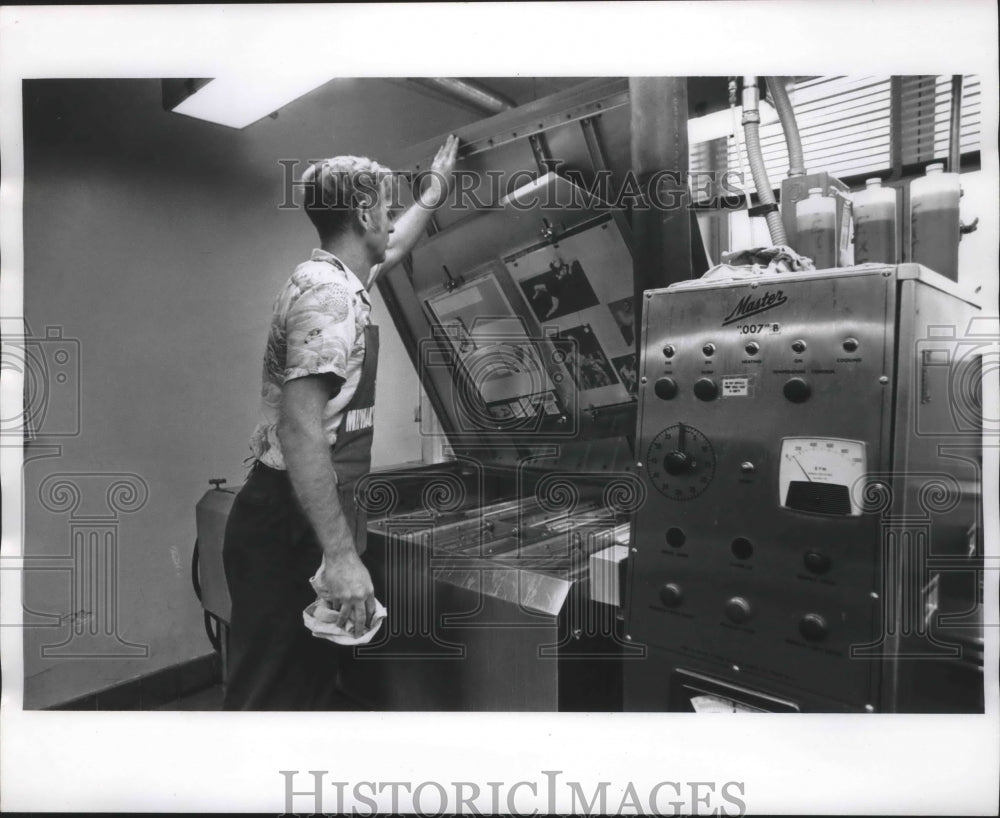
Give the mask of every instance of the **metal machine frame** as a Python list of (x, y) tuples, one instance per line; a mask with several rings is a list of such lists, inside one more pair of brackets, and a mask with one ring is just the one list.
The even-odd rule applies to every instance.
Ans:
[(964, 338), (977, 309), (951, 281), (916, 265), (863, 267), (690, 282), (646, 293), (637, 459), (649, 499), (635, 516), (629, 590), (628, 635), (649, 648), (649, 660), (626, 665), (626, 709), (678, 708), (676, 690), (690, 673), (714, 680), (716, 695), (746, 705), (746, 691), (773, 701), (774, 710), (887, 712), (937, 710), (965, 712), (982, 708), (981, 624), (977, 629), (975, 532), (980, 500), (980, 432), (975, 396), (967, 391), (977, 383), (972, 341)]

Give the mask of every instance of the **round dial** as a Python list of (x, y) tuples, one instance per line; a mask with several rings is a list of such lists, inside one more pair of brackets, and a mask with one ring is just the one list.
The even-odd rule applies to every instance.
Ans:
[(652, 441), (647, 452), (647, 472), (652, 485), (668, 499), (683, 501), (699, 496), (709, 485), (714, 475), (716, 463), (714, 449), (703, 433), (689, 425), (680, 423), (663, 429)]

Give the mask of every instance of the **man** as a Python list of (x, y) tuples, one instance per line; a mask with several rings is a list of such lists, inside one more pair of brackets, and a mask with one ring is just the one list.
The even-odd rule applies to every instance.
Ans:
[(365, 524), (354, 503), (354, 485), (369, 469), (378, 338), (371, 320), (367, 291), (379, 275), (402, 260), (422, 236), (434, 209), (443, 202), (457, 155), (458, 137), (451, 136), (436, 154), (429, 183), (417, 202), (397, 220), (390, 206), (393, 178), (387, 169), (367, 159), (342, 155), (311, 166), (304, 175), (305, 209), (321, 238), (309, 261), (299, 265), (276, 298), (264, 362), (261, 421), (251, 440), (253, 466), (247, 482), (236, 498), (226, 528), (223, 556), (232, 603), (225, 710), (326, 710), (336, 698), (337, 647), (313, 636), (303, 623), (302, 611), (319, 595), (340, 611), (338, 625), (358, 635), (365, 631), (375, 606), (372, 581), (359, 555), (364, 549)]

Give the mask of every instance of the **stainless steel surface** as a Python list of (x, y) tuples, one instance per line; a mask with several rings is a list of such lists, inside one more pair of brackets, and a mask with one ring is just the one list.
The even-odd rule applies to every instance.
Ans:
[[(377, 709), (424, 710), (612, 710), (620, 708), (620, 656), (625, 647), (613, 607), (589, 600), (589, 556), (626, 536), (622, 514), (601, 505), (602, 485), (580, 480), (574, 497), (564, 497), (563, 509), (555, 508), (552, 497), (539, 490), (547, 474), (472, 468), (466, 463), (401, 475), (406, 484), (369, 524), (369, 546), (364, 558), (389, 615), (383, 630), (371, 645), (356, 649), (341, 673), (341, 690), (364, 705)], [(373, 495), (396, 484), (396, 474), (383, 471), (370, 479), (365, 490)], [(499, 499), (481, 504), (477, 485)], [(452, 487), (447, 497), (441, 489), (446, 483)]]
[[(975, 519), (979, 480), (974, 417), (961, 428), (949, 382), (956, 378), (957, 352), (975, 310), (933, 272), (905, 265), (899, 268), (875, 266), (716, 283), (690, 282), (648, 293), (643, 339), (637, 459), (647, 496), (634, 521), (627, 628), (631, 640), (651, 646), (648, 661), (626, 664), (626, 709), (664, 710), (669, 695), (661, 682), (681, 667), (789, 700), (805, 711), (863, 711), (868, 703), (880, 711), (918, 709), (920, 678), (934, 664), (898, 655), (926, 650), (938, 664), (955, 659), (928, 637), (922, 617), (939, 598), (926, 560), (931, 550), (969, 573), (965, 532)], [(809, 454), (810, 446), (863, 459), (863, 480), (833, 476), (838, 460)], [(920, 361), (949, 352), (951, 361), (929, 374)], [(675, 397), (659, 397), (654, 385), (665, 377), (677, 384)], [(943, 690), (940, 696), (962, 711), (954, 691)], [(696, 386), (698, 381), (715, 383), (717, 393)], [(797, 490), (781, 495), (782, 477)], [(745, 347), (752, 338), (759, 350), (750, 355)], [(934, 331), (937, 325), (954, 328), (951, 335)], [(892, 500), (884, 508), (875, 503), (883, 494)], [(710, 358), (703, 353), (708, 342), (717, 347)]]

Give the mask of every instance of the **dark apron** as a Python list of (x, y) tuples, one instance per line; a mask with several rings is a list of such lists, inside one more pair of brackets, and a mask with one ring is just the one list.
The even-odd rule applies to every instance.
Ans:
[(352, 528), (358, 555), (362, 554), (366, 547), (366, 517), (363, 510), (358, 507), (355, 496), (356, 483), (370, 471), (373, 434), (373, 418), (377, 369), (379, 350), (379, 335), (377, 325), (368, 325), (364, 330), (366, 352), (357, 389), (338, 426), (337, 437), (331, 456), (338, 479), (338, 492), (341, 506)]
[[(227, 522), (223, 555), (232, 604), (228, 649), (224, 710), (315, 710), (344, 709), (344, 700), (337, 692), (338, 659), (344, 648), (312, 635), (303, 622), (302, 611), (316, 599), (308, 580), (320, 566), (322, 551), (311, 526), (294, 495), (287, 473), (257, 463), (236, 499)], [(353, 495), (358, 480), (369, 472), (378, 353), (378, 327), (365, 327), (365, 356), (357, 389), (341, 420), (331, 455), (338, 480), (338, 494), (359, 554), (365, 550), (366, 520)]]

